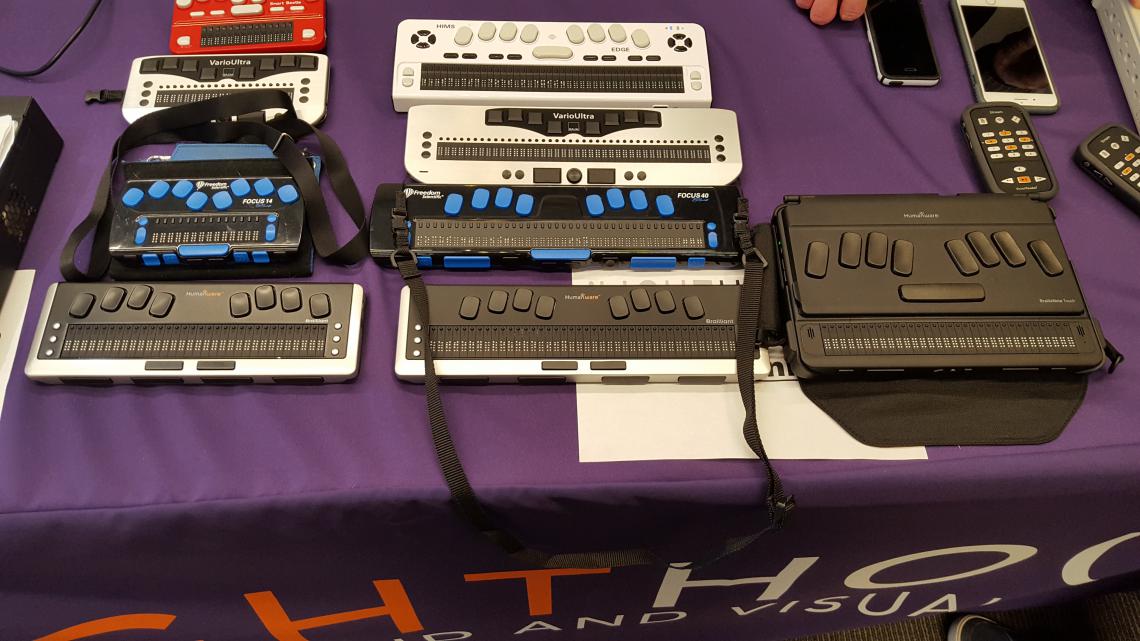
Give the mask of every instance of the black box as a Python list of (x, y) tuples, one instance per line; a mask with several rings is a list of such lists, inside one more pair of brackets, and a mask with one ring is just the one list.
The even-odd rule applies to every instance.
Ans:
[(0, 302), (6, 295), (13, 273), (19, 264), (27, 241), (63, 146), (63, 140), (32, 97), (0, 97), (0, 117), (11, 116), (18, 124), (15, 139), (0, 168)]

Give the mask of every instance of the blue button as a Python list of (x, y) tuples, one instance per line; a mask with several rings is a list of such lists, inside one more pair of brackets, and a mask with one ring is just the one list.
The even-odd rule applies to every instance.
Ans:
[(630, 261), (630, 267), (633, 269), (675, 269), (677, 261), (675, 257), (633, 257)]
[(459, 215), (463, 205), (463, 198), (462, 194), (456, 193), (452, 193), (447, 196), (444, 205), (444, 214), (451, 216)]
[(147, 231), (145, 227), (139, 227), (136, 231), (134, 240), (136, 245), (140, 245), (144, 244), (146, 239)]
[(209, 199), (204, 192), (195, 192), (189, 196), (186, 201), (186, 206), (193, 211), (200, 211), (206, 205)]
[(657, 196), (655, 202), (658, 213), (662, 216), (672, 216), (675, 212), (674, 204), (672, 199), (669, 195), (664, 194)]
[(422, 268), (431, 268), (433, 265), (432, 257), (428, 256), (417, 256), (417, 267)]
[(144, 217), (139, 217), (136, 221), (138, 225), (143, 226), (144, 226), (148, 225), (149, 221), (148, 217), (142, 216)]
[(516, 202), (515, 210), (518, 215), (523, 216), (528, 216), (533, 212), (534, 198), (531, 194), (520, 194)]
[(277, 229), (275, 224), (270, 224), (266, 226), (264, 237), (265, 242), (275, 242), (277, 234)]
[(248, 253), (243, 251), (235, 251), (232, 256), (234, 262), (236, 263), (243, 264), (248, 263), (250, 259)]
[(145, 253), (141, 255), (142, 263), (146, 266), (157, 266), (161, 264), (161, 261), (158, 255), (153, 253)]
[(706, 224), (706, 228), (711, 231), (716, 230), (717, 226), (718, 225), (714, 222), (709, 222)]
[(181, 245), (177, 247), (177, 251), (178, 255), (184, 258), (211, 258), (224, 257), (229, 254), (230, 248), (229, 244), (222, 243), (220, 244)]
[(194, 189), (194, 184), (187, 180), (179, 180), (174, 186), (171, 191), (172, 195), (180, 199), (185, 199)]
[(495, 205), (497, 208), (504, 209), (509, 207), (513, 199), (513, 189), (506, 187), (501, 187), (496, 191), (495, 200)]
[(607, 201), (611, 209), (621, 209), (625, 207), (625, 198), (621, 189), (617, 188), (611, 188), (606, 191)]
[(148, 190), (148, 194), (151, 198), (158, 199), (165, 197), (170, 190), (170, 185), (165, 181), (160, 180), (152, 184)]
[(260, 178), (253, 184), (253, 188), (259, 197), (266, 197), (272, 194), (275, 188), (273, 182), (267, 178)]
[(280, 187), (277, 193), (282, 202), (286, 204), (290, 204), (298, 200), (299, 194), (296, 188), (292, 184), (287, 184)]
[(471, 201), (471, 205), (474, 209), (481, 210), (485, 209), (488, 205), (490, 194), (489, 190), (482, 188), (478, 188), (473, 193)]
[(591, 250), (587, 249), (531, 249), (530, 254), (532, 259), (538, 261), (582, 261), (589, 260), (591, 256)]
[(251, 186), (247, 180), (242, 178), (238, 178), (230, 183), (230, 190), (234, 196), (243, 197), (249, 194), (251, 190)]
[(177, 255), (170, 253), (166, 253), (161, 256), (163, 264), (168, 265), (178, 265), (180, 261)]
[(275, 214), (271, 214), (267, 217), (267, 221), (270, 223), (276, 223), (279, 217)]
[(707, 237), (708, 242), (708, 246), (710, 249), (714, 249), (718, 248), (719, 244), (719, 238), (717, 232), (708, 232)]
[(443, 259), (443, 267), (449, 269), (488, 269), (491, 265), (491, 261), (489, 256), (445, 256)]
[(690, 268), (701, 268), (705, 267), (706, 261), (705, 257), (691, 257), (687, 259), (687, 266)]
[(590, 216), (600, 216), (604, 213), (605, 209), (602, 198), (598, 195), (592, 194), (586, 197), (586, 204), (587, 210)]
[(132, 187), (124, 193), (121, 200), (124, 205), (132, 208), (138, 205), (143, 199), (145, 195), (143, 191), (140, 189)]
[(212, 201), (216, 209), (223, 211), (227, 209), (233, 205), (233, 199), (229, 193), (225, 191), (217, 192), (212, 196)]
[(266, 264), (270, 262), (270, 257), (267, 251), (255, 251), (251, 253), (252, 259), (254, 263), (262, 264)]
[(633, 209), (637, 211), (643, 211), (648, 209), (648, 201), (644, 191), (639, 189), (637, 189), (630, 192), (629, 197), (630, 203)]

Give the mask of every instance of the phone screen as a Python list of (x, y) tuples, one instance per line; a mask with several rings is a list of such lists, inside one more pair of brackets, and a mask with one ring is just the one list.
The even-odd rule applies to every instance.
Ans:
[(876, 47), (880, 67), (885, 76), (899, 78), (911, 77), (934, 78), (938, 76), (938, 69), (934, 52), (929, 39), (920, 0), (883, 0), (870, 6), (866, 15), (873, 41)]
[(984, 91), (993, 92), (1042, 94), (1053, 93), (1026, 11), (1022, 8), (1012, 7), (998, 7), (962, 6), (963, 15)]

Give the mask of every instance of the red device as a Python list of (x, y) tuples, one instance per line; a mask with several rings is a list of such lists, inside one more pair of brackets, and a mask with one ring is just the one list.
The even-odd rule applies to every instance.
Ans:
[(326, 39), (325, 0), (168, 0), (174, 4), (170, 49), (176, 54), (252, 53), (259, 52), (314, 52), (324, 49)]

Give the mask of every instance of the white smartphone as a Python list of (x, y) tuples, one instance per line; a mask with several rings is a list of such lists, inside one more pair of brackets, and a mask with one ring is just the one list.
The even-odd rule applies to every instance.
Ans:
[(1025, 0), (951, 0), (952, 11), (976, 97), (980, 102), (1015, 102), (1031, 113), (1055, 113), (1059, 106), (1059, 99), (1027, 7)]

